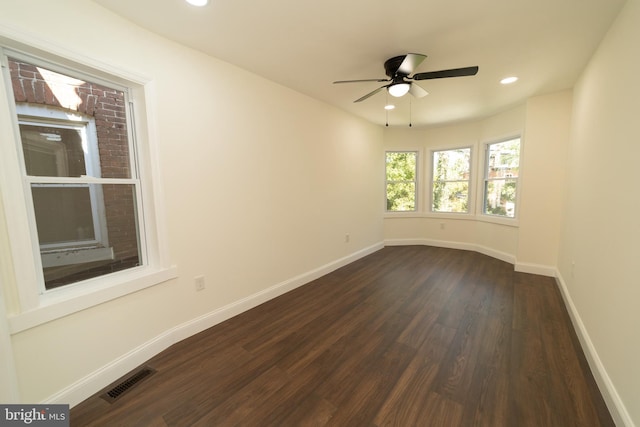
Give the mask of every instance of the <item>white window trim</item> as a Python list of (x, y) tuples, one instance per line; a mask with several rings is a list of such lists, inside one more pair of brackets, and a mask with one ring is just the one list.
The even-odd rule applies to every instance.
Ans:
[[(477, 219), (480, 221), (510, 226), (519, 226), (519, 219), (522, 175), (523, 167), (522, 163), (524, 148), (524, 139), (523, 132), (519, 132), (502, 137), (482, 142), (482, 153), (481, 159), (482, 163), (481, 174), (478, 181), (477, 202)], [(485, 183), (487, 176), (488, 163), (489, 159), (488, 156), (489, 146), (495, 144), (508, 141), (515, 139), (520, 139), (519, 177), (516, 180), (516, 207), (514, 217), (504, 216), (484, 213), (485, 203)]]
[[(384, 154), (384, 171), (383, 169), (384, 177), (384, 214), (392, 216), (401, 216), (412, 217), (419, 216), (423, 210), (421, 192), (422, 172), (424, 168), (421, 164), (423, 158), (421, 149), (413, 148), (409, 148), (407, 149), (385, 149)], [(415, 209), (411, 211), (392, 211), (387, 209), (387, 194), (386, 190), (387, 186), (386, 159), (387, 153), (405, 153), (403, 152), (412, 153), (416, 153), (416, 167), (415, 190)]]
[[(138, 201), (143, 195), (145, 208), (142, 214), (143, 222), (140, 227), (146, 238), (146, 247), (140, 249), (147, 255), (146, 265), (52, 290), (43, 295), (39, 293), (36, 284), (41, 270), (40, 259), (33, 251), (27, 203), (23, 191), (25, 183), (22, 178), (21, 160), (16, 144), (0, 144), (0, 187), (13, 263), (13, 283), (6, 286), (14, 286), (17, 299), (8, 309), (10, 333), (16, 333), (50, 321), (172, 279), (177, 278), (177, 266), (171, 265), (167, 245), (162, 192), (158, 185), (160, 174), (158, 154), (152, 147), (156, 139), (152, 107), (144, 101), (155, 98), (155, 87), (151, 80), (84, 57), (53, 44), (26, 37), (22, 34), (11, 34), (7, 38), (5, 29), (0, 36), (0, 55), (2, 69), (8, 68), (5, 55), (40, 62), (47, 62), (60, 65), (50, 65), (52, 70), (68, 67), (76, 71), (75, 75), (85, 74), (89, 80), (109, 86), (120, 85), (129, 89), (131, 114), (135, 113), (136, 123), (129, 132), (135, 132), (137, 151), (131, 154), (137, 158), (138, 175), (144, 182), (139, 188)], [(17, 142), (19, 134), (13, 100), (8, 72), (3, 72), (0, 88), (0, 139)]]
[[(75, 128), (81, 131), (85, 153), (85, 163), (86, 177), (99, 177), (100, 171), (100, 163), (98, 155), (98, 148), (97, 133), (94, 119), (42, 106), (18, 104), (16, 110), (19, 124), (36, 125), (44, 125), (50, 127), (67, 128)], [(90, 197), (94, 224), (93, 228), (95, 239), (83, 241), (81, 247), (93, 252), (92, 256), (86, 253), (71, 257), (62, 262), (60, 257), (53, 254), (43, 254), (43, 261), (51, 258), (51, 263), (44, 266), (69, 264), (87, 256), (92, 259), (112, 259), (112, 251), (104, 251), (109, 246), (106, 219), (104, 212), (104, 203), (102, 195), (102, 186), (81, 182), (76, 186), (89, 188)], [(39, 244), (41, 251), (47, 251), (51, 252), (63, 249), (73, 248), (78, 249), (79, 245), (75, 242), (65, 242), (52, 244)], [(32, 190), (28, 187), (42, 185), (49, 180), (43, 177), (27, 175), (23, 164), (23, 168), (29, 186), (24, 189), (28, 192)], [(88, 246), (102, 246), (96, 251)], [(84, 181), (82, 177), (73, 179), (79, 181)], [(71, 126), (69, 122), (77, 123), (77, 126)], [(60, 177), (56, 177), (52, 179), (57, 181)], [(31, 197), (27, 193), (25, 197)]]
[[(447, 216), (452, 219), (459, 218), (469, 218), (474, 216), (475, 208), (475, 171), (476, 169), (474, 164), (476, 155), (475, 145), (465, 145), (461, 146), (436, 148), (430, 148), (429, 163), (430, 164), (429, 173), (428, 204), (425, 208), (426, 213), (431, 217), (443, 217)], [(438, 152), (458, 150), (470, 149), (468, 191), (468, 208), (467, 212), (441, 212), (433, 210), (433, 191), (434, 179), (433, 177), (435, 168), (434, 161), (434, 153)], [(457, 181), (464, 182), (462, 179)]]

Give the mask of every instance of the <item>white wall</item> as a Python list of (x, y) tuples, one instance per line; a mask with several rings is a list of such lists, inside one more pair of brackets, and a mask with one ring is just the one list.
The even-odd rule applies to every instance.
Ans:
[[(22, 402), (78, 400), (122, 374), (171, 342), (220, 318), (219, 311), (231, 306), (236, 311), (273, 293), (274, 285), (295, 286), (317, 273), (382, 245), (383, 165), (381, 128), (222, 62), (154, 36), (109, 13), (92, 2), (78, 0), (40, 1), (3, 0), (0, 18), (0, 32), (55, 47), (92, 63), (98, 61), (128, 73), (150, 77), (153, 97), (149, 102), (156, 137), (152, 142), (158, 149), (171, 261), (178, 266), (179, 278), (12, 335), (11, 342)], [(3, 267), (4, 295), (14, 295), (19, 283)], [(5, 233), (0, 234), (0, 260), (11, 260), (7, 238)], [(207, 290), (196, 293), (192, 280), (199, 275), (205, 275)]]
[(575, 319), (584, 344), (591, 352), (591, 362), (602, 388), (608, 389), (618, 405), (620, 425), (640, 425), (640, 309), (640, 222), (638, 218), (640, 202), (637, 172), (640, 153), (640, 61), (637, 42), (640, 38), (640, 0), (629, 0), (585, 70), (574, 91), (574, 103), (566, 211), (563, 223), (559, 259), (561, 280), (575, 311)]
[(572, 103), (572, 91), (564, 91), (556, 93), (532, 98), (526, 102), (526, 124), (523, 157), (520, 207), (517, 258), (519, 269), (542, 273), (544, 269), (549, 269), (554, 276), (558, 253), (560, 228), (565, 190)]

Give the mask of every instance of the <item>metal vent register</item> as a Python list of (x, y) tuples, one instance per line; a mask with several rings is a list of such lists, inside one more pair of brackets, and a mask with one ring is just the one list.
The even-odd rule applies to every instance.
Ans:
[(145, 366), (130, 374), (101, 395), (100, 396), (101, 398), (110, 403), (114, 403), (118, 399), (124, 394), (143, 381), (148, 378), (156, 372), (156, 370), (147, 366)]

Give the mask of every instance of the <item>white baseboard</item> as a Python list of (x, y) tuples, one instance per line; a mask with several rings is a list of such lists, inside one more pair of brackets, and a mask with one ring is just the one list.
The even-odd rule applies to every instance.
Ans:
[(556, 280), (582, 348), (600, 391), (616, 425), (620, 427), (636, 427), (605, 368), (596, 350), (585, 326), (574, 304), (565, 282), (559, 272), (556, 271)]
[(528, 263), (516, 262), (515, 267), (515, 271), (520, 272), (533, 274), (545, 276), (550, 277), (556, 277), (557, 271), (555, 267), (536, 264)]
[(464, 250), (474, 251), (503, 261), (511, 264), (515, 264), (515, 256), (510, 254), (480, 245), (463, 242), (457, 242), (429, 239), (389, 239), (384, 241), (386, 246), (421, 245)]
[(383, 248), (384, 244), (380, 242), (322, 266), (318, 268), (285, 281), (179, 325), (166, 331), (132, 350), (46, 399), (43, 403), (53, 403), (68, 404), (72, 407), (78, 404), (150, 359), (170, 346), (174, 344), (274, 298), (292, 290)]

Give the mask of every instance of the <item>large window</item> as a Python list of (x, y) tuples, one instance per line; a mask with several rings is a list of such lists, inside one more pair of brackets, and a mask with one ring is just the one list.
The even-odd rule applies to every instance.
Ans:
[(387, 151), (386, 155), (386, 205), (387, 211), (395, 212), (412, 211), (416, 211), (417, 207), (417, 167), (418, 153), (414, 151)]
[(63, 286), (143, 265), (145, 261), (142, 249), (144, 242), (140, 229), (141, 220), (140, 185), (134, 155), (132, 126), (128, 109), (127, 88), (103, 81), (95, 81), (79, 73), (17, 54), (4, 58), (8, 64), (18, 133), (17, 150), (21, 162), (22, 178), (34, 249), (40, 259), (35, 264), (41, 268), (41, 293)]
[(469, 195), (471, 172), (471, 148), (460, 148), (450, 150), (434, 151), (432, 155), (432, 186), (431, 209), (434, 212), (469, 213)]
[(484, 214), (514, 218), (516, 214), (517, 193), (519, 172), (520, 154), (520, 148), (521, 144), (520, 137), (486, 145), (486, 156), (484, 186)]

